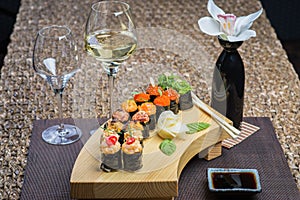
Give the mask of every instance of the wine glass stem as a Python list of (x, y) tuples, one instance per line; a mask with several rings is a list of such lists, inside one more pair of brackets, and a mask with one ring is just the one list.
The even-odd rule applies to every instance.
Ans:
[(114, 96), (113, 92), (114, 84), (114, 79), (115, 79), (114, 75), (110, 74), (108, 74), (109, 87), (110, 99), (110, 114), (109, 118), (111, 118), (113, 113), (113, 106)]
[(64, 130), (63, 132), (64, 128), (64, 125), (62, 121), (63, 116), (62, 115), (62, 91), (55, 91), (55, 95), (57, 96), (58, 109), (59, 117), (59, 124), (58, 131), (59, 135), (63, 137), (66, 134)]
[(110, 109), (109, 118), (111, 118), (113, 113), (113, 109), (114, 95), (116, 94), (113, 94), (114, 84), (114, 80), (118, 71), (118, 65), (111, 63), (103, 63), (104, 70), (105, 70), (108, 76), (109, 91), (110, 95)]

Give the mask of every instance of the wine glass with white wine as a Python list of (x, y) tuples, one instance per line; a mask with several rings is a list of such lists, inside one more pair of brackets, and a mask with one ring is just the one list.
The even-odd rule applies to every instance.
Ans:
[(130, 6), (126, 3), (118, 1), (102, 1), (92, 5), (90, 13), (86, 24), (85, 37), (85, 48), (87, 52), (98, 60), (102, 62), (103, 67), (108, 76), (110, 99), (110, 112), (109, 117), (112, 117), (113, 109), (114, 96), (113, 92), (114, 84), (114, 80), (117, 74), (119, 65), (133, 54), (137, 47), (137, 43), (136, 30), (131, 15)]
[(68, 81), (80, 70), (76, 44), (75, 43), (71, 31), (68, 27), (64, 26), (52, 25), (41, 29), (38, 32), (35, 42), (33, 54), (33, 67), (36, 73), (38, 74), (49, 83), (55, 94), (58, 100), (58, 107), (60, 124), (48, 128), (42, 132), (42, 136), (43, 140), (50, 144), (61, 145), (70, 144), (79, 140), (82, 134), (81, 130), (76, 126), (62, 123), (62, 95)]

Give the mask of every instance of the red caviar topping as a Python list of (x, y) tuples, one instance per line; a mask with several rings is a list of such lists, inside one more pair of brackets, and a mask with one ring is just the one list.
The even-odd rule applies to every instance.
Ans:
[(163, 95), (165, 95), (169, 97), (170, 99), (170, 100), (174, 101), (178, 99), (179, 97), (179, 95), (176, 90), (172, 89), (173, 88), (169, 88), (163, 92)]
[(150, 97), (150, 95), (145, 93), (140, 93), (135, 95), (134, 96), (134, 100), (137, 102), (145, 102), (149, 101)]
[(150, 83), (146, 91), (148, 94), (155, 96), (160, 96), (163, 91), (163, 89), (159, 86), (156, 85), (154, 86), (151, 84)]
[(170, 98), (168, 96), (164, 95), (160, 96), (159, 96), (154, 99), (154, 104), (160, 106), (169, 106), (170, 104)]

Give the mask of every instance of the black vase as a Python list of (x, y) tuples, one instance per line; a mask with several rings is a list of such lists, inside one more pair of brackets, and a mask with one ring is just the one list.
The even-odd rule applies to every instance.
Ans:
[(240, 55), (237, 50), (238, 46), (239, 48), (244, 41), (231, 42), (218, 38), (219, 42), (224, 49), (218, 58), (214, 71), (213, 77), (212, 92), (211, 98), (212, 96), (211, 106), (231, 120), (233, 121), (234, 127), (239, 128), (243, 117), (244, 86), (245, 79), (244, 66), (243, 62)]

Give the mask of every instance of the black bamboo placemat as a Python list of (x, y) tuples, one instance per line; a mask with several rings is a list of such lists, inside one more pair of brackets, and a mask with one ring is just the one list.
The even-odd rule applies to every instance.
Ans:
[[(186, 200), (211, 199), (216, 200), (222, 198), (208, 191), (206, 175), (206, 169), (210, 167), (243, 168), (254, 168), (258, 170), (260, 176), (262, 188), (262, 192), (248, 199), (271, 200), (295, 200), (300, 199), (300, 194), (289, 168), (279, 143), (276, 137), (271, 121), (267, 118), (260, 118), (245, 118), (245, 121), (260, 127), (260, 130), (248, 138), (240, 144), (228, 150), (223, 148), (222, 156), (211, 161), (206, 161), (196, 156), (187, 164), (181, 175), (179, 183), (179, 196), (175, 199)], [(41, 131), (47, 127), (58, 122), (55, 120), (39, 120), (34, 122), (26, 169), (25, 170), (25, 178), (21, 194), (21, 199), (56, 199), (70, 199), (70, 186), (69, 182), (72, 168), (78, 154), (89, 134), (89, 130), (95, 128), (95, 121), (84, 119), (74, 121), (84, 132), (83, 140), (73, 144), (65, 146), (57, 146), (49, 145), (42, 141), (41, 136)], [(70, 118), (65, 122), (74, 123)], [(225, 199), (233, 199), (233, 197), (226, 197)], [(241, 197), (235, 197), (237, 200)]]

